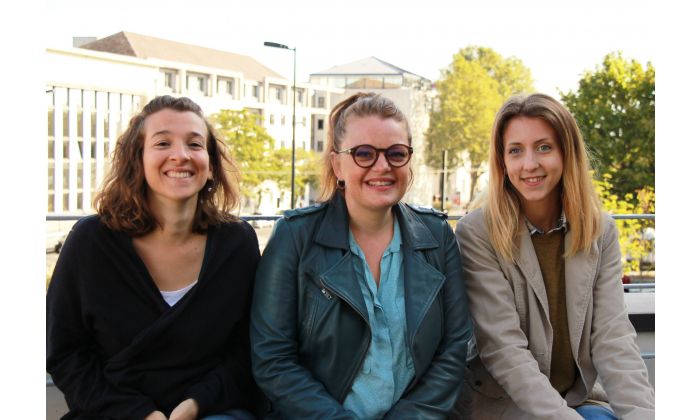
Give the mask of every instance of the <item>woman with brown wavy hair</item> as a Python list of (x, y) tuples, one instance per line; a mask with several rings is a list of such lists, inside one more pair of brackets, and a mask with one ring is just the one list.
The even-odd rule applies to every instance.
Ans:
[(250, 226), (229, 213), (239, 200), (235, 164), (196, 103), (189, 99), (163, 96), (152, 99), (136, 117), (118, 140), (110, 173), (95, 200), (97, 215), (85, 217), (75, 225), (60, 254), (47, 294), (47, 371), (64, 394), (70, 411), (65, 418), (192, 419), (225, 412), (229, 419), (250, 419), (250, 405), (255, 387), (251, 374), (248, 329), (252, 283), (259, 256), (257, 237)]

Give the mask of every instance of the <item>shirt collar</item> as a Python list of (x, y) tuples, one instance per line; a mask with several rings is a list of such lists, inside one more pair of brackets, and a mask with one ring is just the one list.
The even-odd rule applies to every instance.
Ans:
[(564, 211), (562, 210), (561, 214), (554, 227), (546, 232), (539, 228), (535, 226), (525, 217), (525, 221), (528, 231), (531, 236), (535, 234), (548, 234), (559, 230), (563, 230), (565, 234), (568, 230), (568, 223)]
[[(396, 217), (394, 217), (393, 228), (393, 236), (391, 241), (388, 245), (383, 254), (383, 257), (391, 253), (401, 252), (402, 238), (398, 221)], [(348, 227), (349, 246), (352, 253), (356, 255), (362, 255), (361, 250), (354, 237), (350, 228)]]

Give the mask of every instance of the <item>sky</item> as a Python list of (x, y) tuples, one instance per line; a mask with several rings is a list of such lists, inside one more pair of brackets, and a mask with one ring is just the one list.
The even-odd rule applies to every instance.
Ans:
[(309, 74), (367, 57), (373, 56), (435, 81), (460, 48), (470, 45), (490, 47), (505, 57), (516, 56), (532, 71), (536, 89), (557, 97), (559, 91), (575, 90), (582, 73), (600, 64), (607, 53), (620, 50), (625, 58), (654, 63), (654, 8), (651, 0), (530, 1), (505, 0), (494, 2), (463, 0), (419, 2), (388, 0), (321, 1), (315, 0), (230, 1), (214, 0), (133, 0), (111, 1), (79, 0), (47, 0), (47, 20), (44, 33), (46, 46), (71, 47), (73, 36), (94, 36), (100, 38), (122, 31), (127, 31), (249, 55), (291, 80), (293, 72), (293, 52), (263, 46), (264, 41), (276, 42), (297, 48), (297, 81), (307, 81)]

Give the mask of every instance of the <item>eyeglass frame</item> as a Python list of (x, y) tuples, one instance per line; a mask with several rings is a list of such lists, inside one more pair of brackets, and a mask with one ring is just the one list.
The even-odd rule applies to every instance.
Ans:
[[(362, 168), (370, 168), (375, 165), (379, 157), (380, 153), (383, 153), (386, 161), (389, 166), (393, 168), (400, 168), (406, 166), (410, 162), (413, 152), (413, 147), (401, 143), (391, 144), (388, 148), (378, 148), (369, 144), (363, 144), (349, 148), (338, 151), (334, 150), (334, 153), (340, 154), (343, 153), (351, 154), (350, 155), (356, 165)], [(408, 158), (405, 163), (399, 165), (395, 165), (391, 163), (390, 159), (387, 158), (386, 152), (390, 149), (396, 146), (400, 146), (404, 147), (408, 149)], [(375, 158), (372, 163), (366, 166), (360, 165), (357, 161), (354, 153), (358, 148), (367, 146), (373, 149), (376, 153)]]

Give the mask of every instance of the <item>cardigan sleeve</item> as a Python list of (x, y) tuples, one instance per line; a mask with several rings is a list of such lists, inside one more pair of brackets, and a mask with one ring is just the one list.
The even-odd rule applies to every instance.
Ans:
[(257, 383), (278, 411), (285, 417), (315, 419), (352, 419), (357, 417), (351, 412), (343, 408), (341, 404), (330, 395), (321, 382), (314, 378), (310, 371), (301, 365), (298, 360), (297, 302), (298, 292), (296, 280), (299, 262), (298, 250), (286, 220), (281, 219), (276, 224), (262, 257), (256, 276), (251, 317), (251, 333), (253, 373)]
[(478, 346), (482, 362), (496, 382), (504, 389), (519, 408), (539, 419), (572, 419), (580, 420), (580, 416), (572, 409), (568, 407), (566, 402), (551, 385), (548, 378), (539, 370), (538, 364), (529, 349), (527, 337), (520, 327), (520, 319), (517, 312), (513, 290), (501, 268), (496, 253), (489, 240), (481, 213), (477, 211), (466, 216), (457, 224), (456, 233), (460, 248), (470, 307), (475, 325)]
[(647, 370), (640, 355), (640, 351), (634, 340), (636, 333), (629, 320), (624, 301), (623, 287), (620, 279), (622, 274), (621, 257), (618, 241), (617, 228), (612, 218), (606, 216), (601, 248), (601, 262), (593, 291), (593, 318), (591, 338), (591, 352), (593, 362), (615, 413), (623, 419), (654, 419), (654, 392), (648, 380)]
[(468, 349), (468, 343), (472, 337), (472, 326), (462, 278), (459, 252), (454, 234), (447, 223), (443, 222), (443, 242), (439, 249), (445, 256), (444, 267), (440, 267), (446, 278), (442, 292), (444, 301), (443, 314), (445, 333), (429, 367), (415, 386), (396, 403), (386, 415), (387, 419), (419, 418), (424, 419), (441, 419), (448, 415), (460, 394), (463, 382), (462, 377)]
[(90, 242), (89, 238), (92, 233), (90, 226), (79, 222), (67, 239), (62, 249), (54, 270), (47, 294), (46, 320), (47, 368), (55, 384), (64, 393), (69, 409), (77, 412), (114, 418), (142, 419), (157, 409), (155, 403), (148, 397), (132, 389), (121, 387), (117, 388), (106, 381), (102, 372), (103, 366), (99, 357), (93, 349), (92, 335), (83, 318), (82, 313), (84, 297), (81, 290), (82, 279), (77, 266), (90, 263), (80, 259)]

